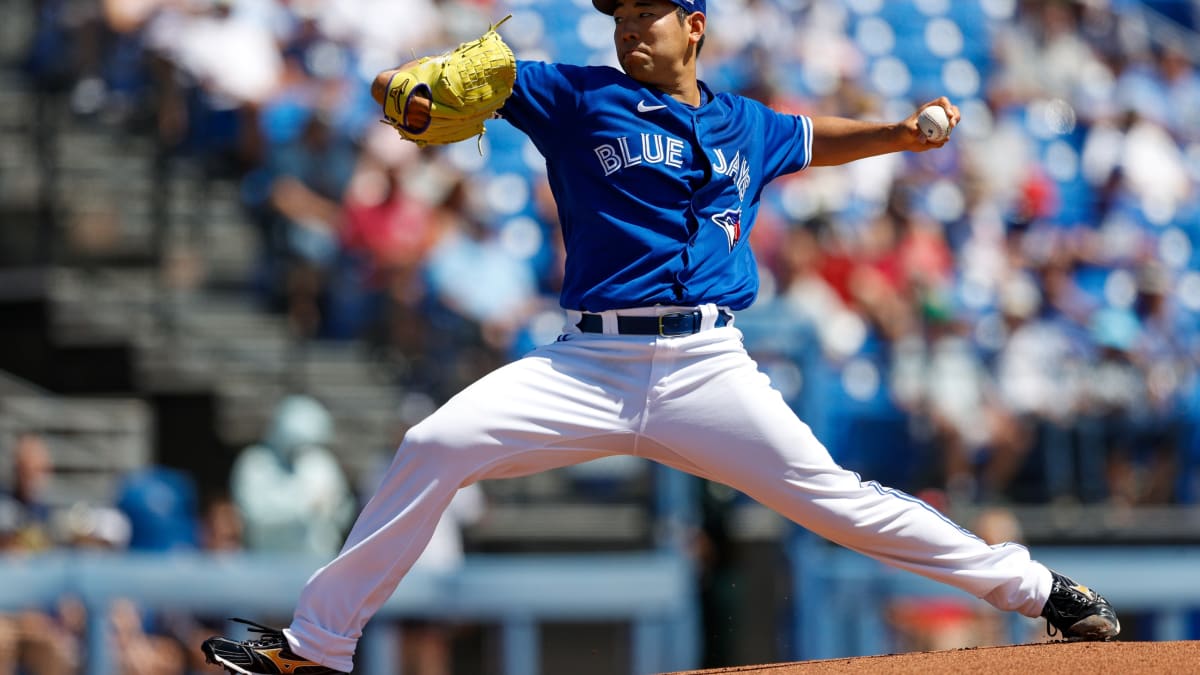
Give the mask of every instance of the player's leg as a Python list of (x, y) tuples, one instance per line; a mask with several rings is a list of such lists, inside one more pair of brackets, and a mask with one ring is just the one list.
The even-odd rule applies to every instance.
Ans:
[(460, 487), (484, 479), (528, 475), (625, 451), (633, 447), (630, 405), (642, 406), (647, 376), (646, 346), (626, 341), (582, 338), (547, 346), (492, 373), (462, 391), (407, 434), (379, 488), (359, 516), (338, 556), (312, 576), (301, 594), (291, 626), (281, 636), (292, 653), (341, 671), (351, 671), (354, 650), (366, 623), (391, 594), (428, 543), (438, 519)]
[(677, 386), (649, 404), (645, 434), (655, 441), (652, 459), (728, 484), (821, 536), (882, 561), (967, 591), (1002, 609), (1038, 617), (1059, 585), (1046, 567), (1032, 560), (1027, 549), (1015, 544), (990, 546), (918, 499), (868, 481), (836, 464), (805, 423), (801, 422), (733, 338), (721, 357), (710, 356), (722, 338), (713, 330), (713, 335), (689, 337), (679, 344), (673, 381)]

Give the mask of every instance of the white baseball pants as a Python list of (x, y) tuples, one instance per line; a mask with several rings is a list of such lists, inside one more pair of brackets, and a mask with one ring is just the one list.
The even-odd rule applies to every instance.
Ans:
[[(523, 476), (616, 454), (641, 456), (732, 487), (821, 536), (886, 563), (963, 589), (1001, 609), (1037, 617), (1049, 596), (1052, 576), (1022, 545), (990, 546), (914, 497), (866, 481), (838, 466), (743, 349), (740, 331), (731, 325), (673, 338), (578, 333), (573, 325), (579, 315), (569, 313), (568, 329), (575, 331), (472, 384), (407, 433), (376, 495), (366, 504), (338, 557), (313, 575), (304, 589), (286, 636), (295, 652), (332, 668), (350, 672), (356, 644), (367, 622), (390, 596), (429, 540), (440, 515), (458, 488), (480, 480)], [(615, 332), (615, 313), (605, 312), (605, 332)], [(712, 327), (717, 308), (705, 306), (705, 327)], [(680, 308), (653, 308), (622, 313), (655, 314)]]

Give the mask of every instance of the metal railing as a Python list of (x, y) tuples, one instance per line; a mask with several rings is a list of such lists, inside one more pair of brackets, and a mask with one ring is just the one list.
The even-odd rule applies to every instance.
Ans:
[[(886, 608), (898, 600), (918, 598), (951, 598), (971, 602), (982, 602), (959, 590), (907, 572), (893, 569), (862, 555), (806, 535), (797, 537), (789, 548), (795, 591), (794, 657), (807, 660), (884, 654), (896, 652), (895, 633), (885, 622)], [(1114, 606), (1119, 614), (1142, 613), (1153, 615), (1153, 640), (1188, 640), (1188, 612), (1200, 609), (1200, 585), (1191, 582), (1200, 566), (1200, 546), (1152, 547), (1063, 547), (1045, 546), (1032, 549), (1035, 559), (1099, 590)], [(1026, 642), (1036, 620), (1013, 613), (1005, 617), (1011, 644)]]
[[(394, 640), (383, 639), (396, 620), (407, 618), (472, 622), (499, 625), (501, 649), (499, 662), (487, 670), (505, 675), (528, 675), (540, 672), (539, 623), (558, 621), (624, 621), (630, 626), (629, 674), (638, 675), (698, 667), (697, 616), (692, 567), (684, 557), (666, 552), (592, 555), (469, 555), (460, 571), (439, 575), (413, 570), (367, 628), (356, 656), (356, 673), (396, 675), (401, 672)], [(37, 556), (0, 557), (0, 609), (18, 609), (50, 603), (67, 593), (81, 600), (89, 610), (86, 675), (114, 673), (112, 647), (107, 638), (107, 608), (114, 600), (128, 598), (145, 608), (190, 611), (202, 616), (290, 616), (296, 598), (308, 577), (323, 561), (303, 557), (241, 554), (215, 556), (198, 553), (141, 554), (84, 554), (64, 552)]]

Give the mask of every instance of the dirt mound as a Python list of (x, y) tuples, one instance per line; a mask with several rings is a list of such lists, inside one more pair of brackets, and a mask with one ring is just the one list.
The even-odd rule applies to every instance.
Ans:
[(712, 675), (736, 673), (740, 675), (821, 675), (840, 673), (955, 675), (974, 672), (996, 675), (1064, 674), (1117, 675), (1200, 672), (1200, 641), (1172, 642), (1118, 642), (1089, 642), (1067, 643), (1063, 642), (852, 658), (692, 671), (675, 675)]

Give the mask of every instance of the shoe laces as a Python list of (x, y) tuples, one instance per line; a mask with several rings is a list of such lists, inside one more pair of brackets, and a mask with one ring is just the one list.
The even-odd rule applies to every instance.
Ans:
[(246, 641), (247, 645), (253, 648), (271, 648), (280, 646), (280, 644), (286, 642), (282, 630), (266, 626), (253, 621), (241, 618), (231, 617), (231, 620), (248, 626), (250, 631), (259, 634), (260, 637), (251, 639)]

